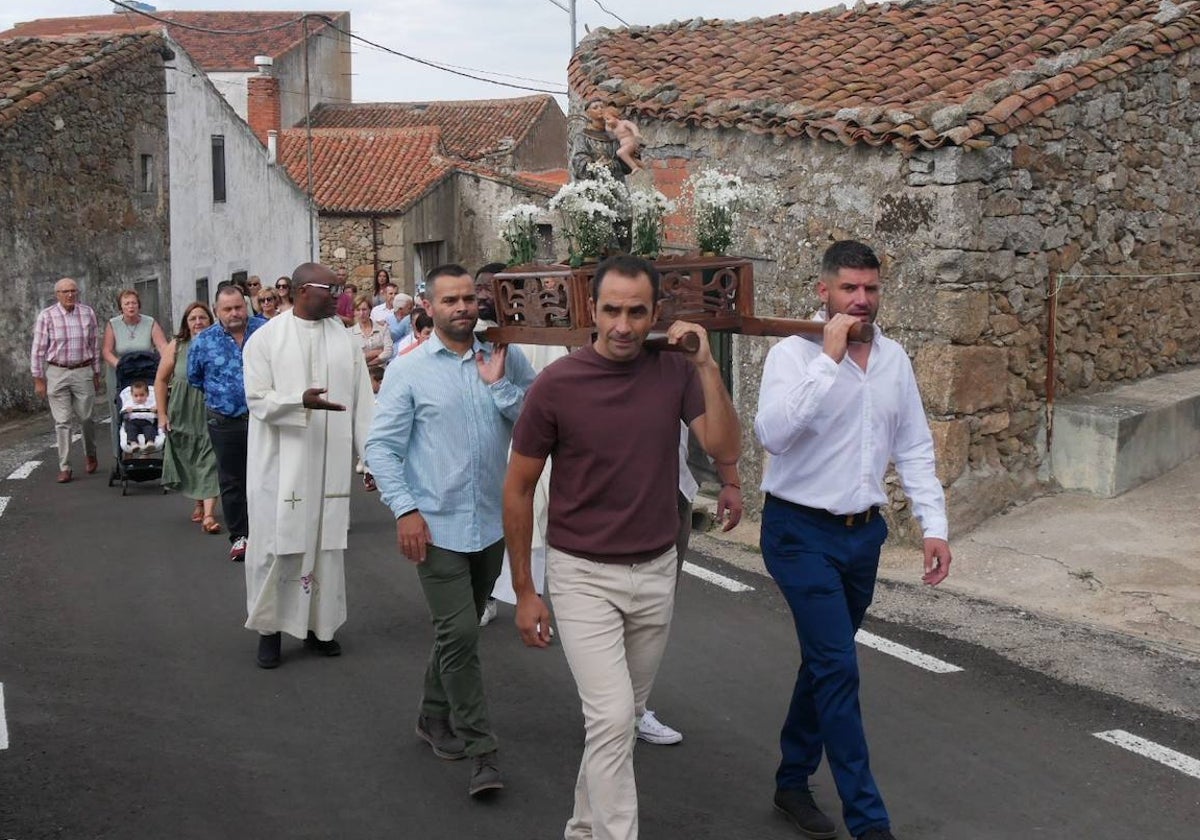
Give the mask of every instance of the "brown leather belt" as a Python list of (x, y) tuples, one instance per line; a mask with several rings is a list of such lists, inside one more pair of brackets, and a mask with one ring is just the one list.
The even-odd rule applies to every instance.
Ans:
[(880, 514), (878, 506), (873, 506), (862, 512), (850, 514), (836, 514), (826, 510), (814, 508), (799, 504), (768, 494), (769, 499), (796, 510), (813, 516), (842, 524), (848, 528), (855, 527), (869, 523)]
[(47, 363), (48, 365), (68, 370), (73, 370), (91, 366), (94, 360), (90, 359), (79, 363), (67, 365), (49, 361)]

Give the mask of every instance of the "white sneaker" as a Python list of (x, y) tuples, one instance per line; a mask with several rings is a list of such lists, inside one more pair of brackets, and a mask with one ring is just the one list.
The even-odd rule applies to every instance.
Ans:
[(651, 744), (664, 745), (677, 744), (683, 740), (683, 735), (676, 730), (664, 724), (657, 719), (653, 711), (647, 710), (636, 724), (637, 738)]
[(496, 599), (489, 597), (487, 601), (479, 622), (479, 627), (485, 627), (489, 624), (496, 618), (498, 611), (498, 604)]

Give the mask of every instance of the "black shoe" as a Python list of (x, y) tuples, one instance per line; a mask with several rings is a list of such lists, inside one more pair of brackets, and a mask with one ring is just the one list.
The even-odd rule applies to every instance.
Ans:
[(504, 785), (503, 778), (498, 766), (498, 754), (496, 750), (473, 757), (473, 767), (468, 789), (469, 796), (478, 797), (488, 792), (503, 789)]
[(341, 655), (341, 650), (340, 643), (333, 639), (327, 641), (318, 639), (314, 632), (310, 630), (307, 634), (304, 644), (305, 647), (319, 654), (330, 657)]
[(816, 805), (811, 793), (806, 787), (789, 789), (777, 790), (774, 797), (774, 807), (786, 815), (801, 833), (816, 840), (826, 840), (837, 837), (838, 832), (833, 822)]
[(281, 661), (281, 633), (277, 632), (272, 634), (259, 636), (257, 663), (260, 668), (271, 669), (278, 667)]
[(869, 830), (858, 836), (857, 840), (897, 840), (888, 828), (874, 828)]
[(430, 745), (435, 755), (446, 760), (458, 760), (466, 757), (465, 742), (455, 734), (448, 720), (424, 715), (419, 715), (415, 730), (416, 734)]

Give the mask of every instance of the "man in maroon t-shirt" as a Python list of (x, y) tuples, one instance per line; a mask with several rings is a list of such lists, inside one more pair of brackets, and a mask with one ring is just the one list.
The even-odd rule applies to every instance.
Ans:
[(638, 819), (633, 764), (635, 708), (644, 708), (667, 641), (675, 591), (679, 421), (687, 422), (706, 451), (718, 461), (734, 462), (740, 447), (739, 423), (702, 327), (678, 321), (667, 332), (673, 344), (688, 332), (698, 334), (700, 349), (692, 355), (646, 351), (642, 345), (659, 315), (659, 274), (649, 262), (620, 255), (601, 263), (595, 275), (590, 303), (597, 334), (594, 343), (548, 366), (531, 386), (515, 428), (504, 492), (504, 526), (517, 602), (517, 626), (526, 645), (543, 648), (549, 643), (550, 613), (536, 592), (530, 573), (533, 492), (548, 456), (553, 456), (547, 537), (547, 576), (562, 644), (579, 692), (585, 719), (586, 741), (576, 788), (574, 812), (566, 828), (566, 840), (601, 836), (629, 840), (637, 837)]

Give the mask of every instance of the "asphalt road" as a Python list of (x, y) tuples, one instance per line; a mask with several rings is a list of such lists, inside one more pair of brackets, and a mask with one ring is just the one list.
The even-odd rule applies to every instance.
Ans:
[[(438, 761), (411, 732), (431, 631), (414, 570), (396, 553), (390, 516), (373, 495), (357, 494), (347, 562), (350, 619), (339, 634), (345, 653), (335, 660), (306, 655), (296, 640), (284, 639), (284, 666), (268, 673), (254, 666), (255, 635), (245, 629), (243, 569), (228, 561), (226, 537), (205, 536), (188, 520), (189, 502), (145, 484), (125, 496), (105, 484), (111, 457), (103, 452), (100, 473), (57, 486), (50, 438), (40, 433), (0, 450), (0, 497), (9, 499), (0, 517), (0, 674), (9, 747), (0, 751), (0, 838), (409, 838), (427, 840), (559, 838), (569, 812), (583, 728), (573, 685), (560, 650), (531, 651), (519, 644), (508, 609), (484, 632), (483, 663), (508, 789), (488, 802), (471, 801), (466, 794), (468, 763)], [(1028, 838), (1193, 840), (1200, 835), (1200, 779), (1100, 740), (1094, 734), (1119, 728), (1189, 756), (1200, 757), (1200, 736), (1190, 722), (1021, 669), (987, 650), (906, 627), (868, 621), (868, 630), (961, 667), (961, 673), (936, 674), (862, 647), (863, 699), (875, 769), (901, 840), (1014, 840)], [(661, 719), (686, 733), (681, 746), (636, 748), (643, 838), (796, 838), (800, 836), (770, 808), (777, 735), (799, 659), (790, 620), (769, 581), (697, 555), (692, 561), (755, 587), (738, 594), (688, 576), (682, 583), (671, 643), (651, 702)], [(840, 809), (832, 783), (822, 768), (815, 796), (834, 815)], [(26, 479), (3, 478), (30, 457), (45, 462)]]

